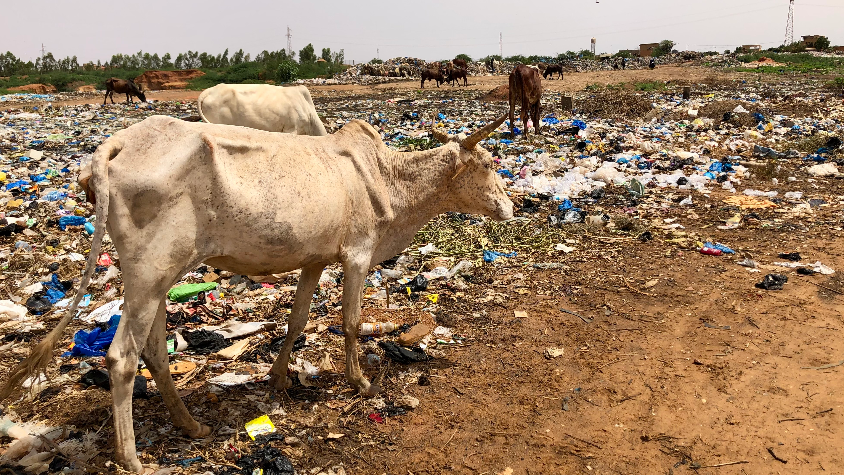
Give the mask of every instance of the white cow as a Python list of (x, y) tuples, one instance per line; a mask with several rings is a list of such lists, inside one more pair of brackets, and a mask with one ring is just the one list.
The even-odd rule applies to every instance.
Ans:
[(284, 344), (271, 370), (271, 384), (279, 390), (289, 387), (288, 364), (294, 340), (304, 329), (312, 296), (324, 266), (341, 261), (345, 273), (342, 303), (346, 378), (362, 395), (374, 395), (380, 390), (364, 377), (359, 366), (357, 346), (362, 289), (370, 267), (403, 251), (420, 228), (432, 218), (446, 211), (485, 214), (502, 221), (513, 217), (513, 205), (506, 194), (489, 153), (476, 145), (505, 120), (504, 115), (468, 137), (452, 137), (435, 130), (433, 135), (446, 145), (426, 151), (399, 153), (386, 148), (377, 130), (361, 120), (352, 121), (334, 135), (315, 137), (273, 133), (242, 127), (187, 122), (164, 116), (153, 116), (110, 137), (94, 152), (91, 185), (96, 193), (97, 221), (86, 269), (67, 315), (14, 371), (0, 393), (2, 401), (27, 377), (45, 369), (93, 274), (106, 228), (120, 257), (125, 293), (123, 315), (106, 357), (113, 399), (116, 460), (129, 470), (142, 471), (135, 449), (132, 414), (132, 390), (139, 356), (143, 356), (175, 424), (191, 437), (205, 437), (211, 430), (194, 419), (179, 397), (167, 365), (165, 293), (180, 277), (201, 263), (245, 275), (264, 275), (302, 269)]
[(273, 132), (282, 132), (303, 135), (323, 136), (328, 135), (316, 111), (308, 89), (304, 86), (284, 87), (261, 84), (220, 84), (203, 91), (198, 98), (198, 108), (200, 117), (206, 122), (216, 124), (238, 125)]

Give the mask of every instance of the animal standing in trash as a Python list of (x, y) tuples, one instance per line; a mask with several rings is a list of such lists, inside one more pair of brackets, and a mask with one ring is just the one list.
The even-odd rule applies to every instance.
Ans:
[(262, 84), (220, 84), (202, 91), (197, 104), (200, 117), (206, 122), (216, 124), (238, 125), (273, 132), (283, 132), (301, 135), (324, 136), (327, 132), (315, 109), (310, 93), (305, 86), (284, 87)]
[(450, 136), (436, 129), (431, 132), (444, 145), (432, 150), (401, 153), (386, 148), (378, 132), (363, 121), (353, 120), (331, 136), (315, 137), (273, 133), (242, 127), (188, 122), (164, 116), (153, 116), (110, 137), (94, 153), (90, 184), (96, 192), (96, 224), (86, 270), (68, 313), (53, 330), (11, 374), (0, 395), (2, 401), (28, 377), (45, 370), (93, 275), (106, 228), (121, 259), (122, 276), (125, 288), (123, 314), (106, 357), (113, 400), (116, 459), (123, 467), (137, 472), (144, 470), (137, 456), (132, 415), (132, 392), (139, 356), (144, 358), (175, 424), (190, 437), (206, 437), (211, 429), (195, 420), (179, 397), (167, 364), (165, 294), (178, 279), (201, 263), (245, 275), (264, 275), (302, 268), (289, 323), (288, 336), (271, 370), (271, 385), (280, 391), (289, 387), (288, 365), (293, 344), (305, 326), (312, 297), (325, 265), (341, 261), (344, 273), (342, 304), (346, 352), (346, 378), (362, 395), (373, 396), (380, 390), (363, 376), (358, 361), (358, 337), (362, 290), (370, 267), (405, 250), (419, 229), (433, 217), (448, 211), (489, 215), (499, 221), (513, 218), (513, 209), (490, 153), (476, 145), (505, 121), (506, 114), (468, 136)]
[(518, 101), (521, 105), (521, 111), (520, 115), (524, 129), (525, 137), (528, 133), (527, 126), (528, 117), (532, 121), (538, 134), (540, 126), (540, 101), (542, 92), (541, 79), (538, 68), (519, 64), (509, 76), (509, 109), (510, 131), (513, 135), (514, 127), (514, 110)]
[(424, 88), (424, 82), (427, 80), (435, 80), (437, 87), (440, 87), (440, 84), (444, 82), (444, 77), (442, 71), (438, 69), (423, 69), (421, 72), (421, 88)]
[(467, 69), (467, 62), (463, 59), (460, 58), (456, 58), (452, 60), (452, 63), (455, 68), (460, 68)]
[(548, 79), (549, 77), (553, 77), (553, 74), (558, 73), (559, 75), (559, 79), (562, 80), (563, 78), (563, 66), (560, 64), (549, 64), (544, 70), (542, 75), (544, 79)]
[(111, 97), (112, 104), (114, 102), (113, 95), (115, 91), (119, 94), (126, 94), (127, 102), (133, 102), (130, 96), (137, 96), (141, 102), (147, 102), (145, 95), (135, 83), (132, 79), (126, 80), (112, 77), (105, 81), (106, 91), (103, 104), (105, 105), (108, 98)]
[(464, 84), (462, 85), (467, 86), (467, 73), (466, 69), (462, 68), (454, 68), (449, 71), (446, 79), (453, 87), (455, 83), (460, 87), (459, 79), (463, 78)]

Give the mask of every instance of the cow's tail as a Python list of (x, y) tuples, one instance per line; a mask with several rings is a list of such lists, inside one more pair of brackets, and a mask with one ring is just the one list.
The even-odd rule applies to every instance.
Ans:
[(197, 103), (198, 113), (202, 121), (207, 122), (205, 123), (210, 123), (210, 122), (204, 115), (202, 111), (202, 104), (209, 90), (207, 89), (202, 92), (198, 98)]
[(43, 372), (52, 359), (54, 350), (66, 328), (74, 317), (80, 301), (86, 291), (97, 264), (106, 228), (109, 199), (108, 163), (123, 149), (122, 141), (116, 137), (112, 137), (102, 144), (93, 155), (92, 184), (97, 194), (95, 231), (93, 235), (91, 248), (79, 289), (67, 313), (53, 330), (46, 337), (33, 348), (29, 356), (12, 371), (7, 382), (0, 389), (0, 401), (6, 399), (28, 378)]

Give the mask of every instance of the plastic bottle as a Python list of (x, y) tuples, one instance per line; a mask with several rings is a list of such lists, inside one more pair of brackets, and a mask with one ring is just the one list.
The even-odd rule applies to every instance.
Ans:
[(376, 323), (365, 323), (361, 324), (359, 334), (360, 336), (375, 335), (379, 335), (392, 332), (396, 330), (397, 328), (396, 324), (389, 322), (380, 322)]
[(701, 254), (716, 256), (721, 256), (724, 252), (719, 249), (715, 249), (706, 247), (700, 249)]

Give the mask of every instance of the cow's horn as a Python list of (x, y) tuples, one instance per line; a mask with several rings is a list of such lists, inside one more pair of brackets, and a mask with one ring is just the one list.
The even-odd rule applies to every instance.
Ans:
[(468, 150), (472, 150), (479, 142), (485, 138), (502, 124), (507, 117), (506, 113), (499, 118), (478, 130), (461, 142), (461, 145)]

